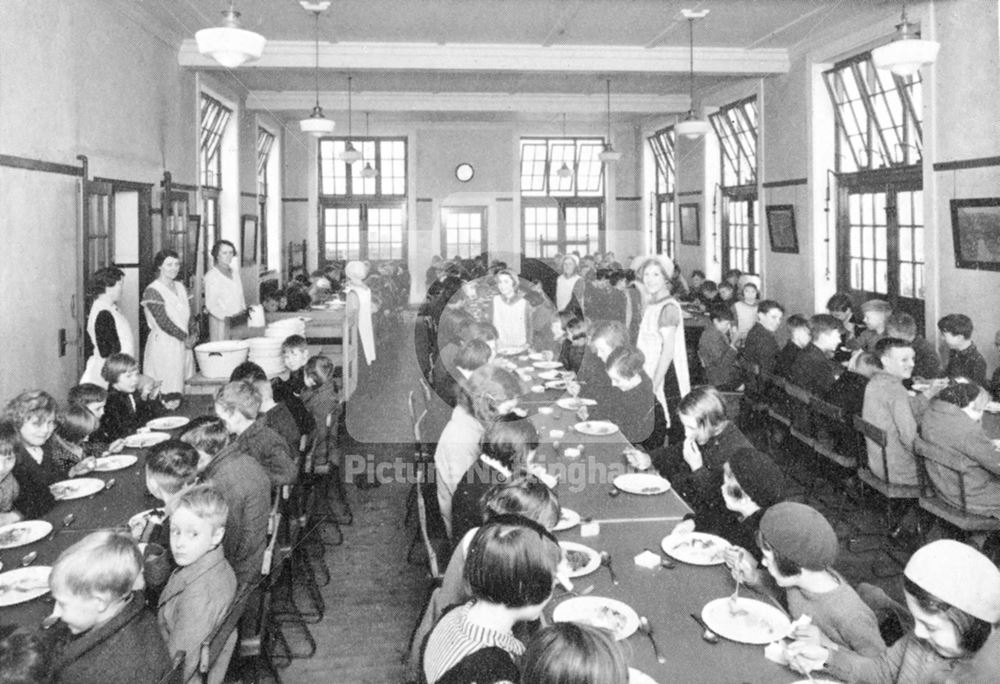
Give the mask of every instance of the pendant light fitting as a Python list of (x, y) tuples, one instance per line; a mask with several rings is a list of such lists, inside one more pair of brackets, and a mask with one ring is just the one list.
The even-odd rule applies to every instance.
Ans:
[(912, 76), (923, 66), (934, 63), (940, 48), (940, 43), (920, 38), (917, 24), (908, 22), (905, 0), (902, 6), (901, 22), (896, 25), (896, 33), (890, 42), (872, 50), (871, 57), (876, 68), (888, 70), (902, 77)]
[(340, 159), (350, 165), (356, 162), (362, 158), (362, 154), (354, 146), (351, 140), (352, 134), (352, 77), (348, 75), (348, 139), (345, 145), (344, 151), (339, 156)]
[(607, 136), (603, 151), (599, 155), (600, 161), (604, 163), (612, 163), (620, 160), (622, 153), (614, 150), (611, 141), (611, 107), (610, 103), (611, 81), (609, 77), (606, 81)]
[[(560, 168), (557, 170), (556, 175), (561, 178), (570, 178), (574, 173), (565, 160), (564, 160)], [(562, 113), (562, 137), (566, 138), (566, 114)]]
[[(379, 175), (377, 170), (372, 165), (371, 160), (365, 162), (366, 163), (360, 174), (364, 178), (375, 178)], [(369, 137), (369, 113), (366, 111), (365, 116), (366, 125), (365, 130), (365, 136), (367, 140)]]
[(710, 128), (708, 122), (696, 116), (694, 109), (694, 48), (693, 29), (695, 20), (703, 18), (709, 13), (709, 9), (699, 11), (688, 9), (684, 9), (681, 14), (689, 21), (689, 54), (690, 58), (689, 81), (690, 108), (684, 120), (676, 124), (674, 128), (676, 134), (693, 139), (706, 135)]
[(329, 7), (329, 2), (314, 3), (302, 2), (303, 8), (313, 12), (315, 19), (315, 61), (314, 76), (316, 103), (309, 117), (299, 121), (300, 131), (319, 137), (329, 135), (334, 131), (335, 125), (334, 121), (325, 117), (319, 102), (319, 18), (321, 13)]
[(267, 40), (260, 34), (241, 28), (239, 21), (240, 13), (235, 10), (234, 3), (230, 0), (229, 8), (222, 12), (224, 18), (221, 26), (203, 29), (196, 32), (195, 37), (199, 53), (211, 57), (224, 67), (231, 69), (260, 58)]

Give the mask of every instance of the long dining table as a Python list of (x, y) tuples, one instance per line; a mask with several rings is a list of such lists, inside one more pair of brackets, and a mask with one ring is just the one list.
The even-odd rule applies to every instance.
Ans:
[[(639, 630), (624, 640), (629, 664), (659, 683), (682, 682), (686, 684), (771, 683), (780, 684), (802, 680), (800, 676), (764, 657), (764, 647), (724, 640), (713, 645), (702, 639), (702, 628), (691, 619), (690, 613), (699, 614), (706, 602), (732, 594), (734, 584), (726, 565), (696, 566), (675, 561), (672, 567), (646, 568), (635, 563), (635, 557), (646, 549), (665, 558), (660, 543), (691, 510), (673, 488), (659, 495), (637, 495), (618, 490), (613, 483), (614, 476), (630, 471), (623, 453), (631, 446), (620, 432), (599, 436), (583, 434), (572, 427), (580, 421), (575, 411), (560, 407), (555, 402), (568, 396), (562, 389), (545, 388), (542, 392), (528, 390), (518, 403), (538, 430), (541, 443), (533, 461), (560, 479), (555, 488), (561, 504), (600, 527), (595, 536), (582, 536), (580, 525), (556, 533), (559, 540), (583, 544), (599, 552), (608, 552), (618, 583), (613, 583), (607, 567), (599, 566), (590, 574), (574, 579), (576, 590), (593, 587), (590, 595), (615, 599), (624, 602), (649, 621), (666, 662), (660, 665), (646, 636)], [(543, 389), (545, 381), (530, 355), (508, 356), (528, 388)], [(547, 612), (571, 596), (557, 593)], [(565, 450), (582, 448), (581, 455), (568, 457)], [(565, 433), (557, 439), (551, 434), (554, 429)]]

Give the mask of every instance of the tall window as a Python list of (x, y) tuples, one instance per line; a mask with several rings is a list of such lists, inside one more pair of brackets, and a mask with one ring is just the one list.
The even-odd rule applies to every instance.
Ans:
[[(405, 138), (350, 138), (351, 143), (363, 154), (363, 159), (350, 165), (340, 159), (348, 138), (328, 138), (320, 141), (319, 152), (320, 187), (320, 242), (323, 246), (322, 261), (350, 259), (406, 259), (407, 144)], [(361, 173), (369, 161), (377, 173), (368, 177)]]
[(522, 246), (524, 254), (529, 257), (549, 257), (574, 250), (589, 253), (603, 250), (604, 236), (604, 182), (603, 165), (599, 159), (604, 143), (603, 138), (521, 138)]
[(653, 153), (655, 162), (655, 186), (654, 190), (655, 220), (650, 229), (649, 244), (656, 253), (673, 255), (675, 240), (675, 209), (676, 169), (675, 148), (676, 139), (673, 127), (668, 127), (656, 132), (647, 139)]
[(709, 118), (720, 143), (720, 150), (722, 206), (722, 270), (737, 268), (746, 273), (756, 273), (758, 269), (757, 251), (759, 212), (757, 201), (757, 159), (758, 113), (756, 97), (752, 97), (725, 106)]
[(200, 154), (202, 197), (202, 219), (208, 236), (215, 240), (221, 238), (221, 215), (219, 198), (222, 187), (222, 164), (221, 143), (233, 111), (214, 98), (202, 92), (201, 101)]
[(906, 79), (875, 67), (868, 52), (835, 65), (823, 75), (835, 111), (836, 165), (839, 192), (837, 210), (838, 288), (855, 292), (860, 298), (881, 297), (913, 315), (922, 327), (924, 316), (924, 230), (921, 164), (922, 148), (922, 82), (919, 72)]
[(258, 213), (260, 225), (260, 239), (261, 264), (268, 265), (268, 213), (267, 209), (268, 199), (268, 163), (272, 146), (274, 142), (274, 136), (263, 128), (258, 128), (257, 143), (257, 163)]
[(456, 256), (467, 258), (475, 257), (487, 251), (486, 207), (455, 207), (442, 209), (442, 256), (447, 259)]

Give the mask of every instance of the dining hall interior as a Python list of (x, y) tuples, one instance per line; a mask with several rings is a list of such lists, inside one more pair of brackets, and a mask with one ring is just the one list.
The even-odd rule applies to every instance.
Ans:
[[(0, 523), (42, 522), (31, 544), (7, 544), (0, 528), (1, 570), (45, 570), (42, 589), (24, 601), (18, 580), (0, 578), (0, 652), (41, 651), (47, 677), (22, 681), (107, 681), (79, 645), (104, 623), (82, 629), (62, 617), (72, 550), (164, 504), (191, 518), (196, 496), (220, 496), (192, 432), (213, 416), (269, 476), (264, 572), (237, 578), (208, 633), (120, 681), (572, 682), (996, 681), (1000, 679), (1000, 465), (976, 462), (970, 475), (969, 441), (1000, 449), (1000, 2), (994, 0), (6, 0), (0, 4), (0, 397), (20, 494), (0, 482)], [(527, 620), (470, 579), (470, 559), (490, 552), (486, 533), (539, 532), (526, 556), (544, 557), (557, 521), (511, 524), (509, 510), (485, 511), (485, 476), (547, 492), (572, 526), (557, 533), (571, 570)], [(166, 442), (197, 459), (198, 475), (170, 494), (154, 481), (165, 456), (145, 437), (147, 421), (85, 435), (61, 476), (31, 495), (19, 474), (50, 473), (23, 426), (51, 422), (45, 438), (60, 436), (83, 383), (135, 419), (138, 399), (155, 403)], [(782, 583), (772, 539), (726, 537), (726, 525), (781, 526), (794, 550), (833, 556), (816, 571), (799, 561), (799, 577), (827, 579), (865, 606), (880, 647), (870, 652), (808, 624), (804, 583)], [(771, 311), (768, 345), (808, 347), (834, 365), (831, 382), (872, 363), (854, 413), (750, 352)], [(238, 401), (300, 406), (311, 427), (287, 451), (295, 470), (286, 480), (266, 453), (266, 438), (246, 436)], [(490, 630), (502, 666), (457, 672), (459, 624), (487, 604), (494, 619), (543, 623), (533, 632)], [(869, 411), (868, 377), (896, 377), (887, 391), (969, 423), (937, 442), (915, 408), (904, 430), (890, 408)], [(977, 645), (946, 654), (920, 631), (928, 598), (985, 626)], [(610, 392), (650, 394), (644, 439), (633, 439), (618, 394), (590, 395), (589, 358)], [(487, 434), (530, 443), (533, 463), (498, 476)], [(588, 307), (621, 284), (623, 338), (602, 354), (597, 342), (615, 338)], [(755, 514), (728, 513), (717, 491), (735, 480), (774, 501)], [(599, 665), (574, 680), (554, 676), (574, 638)], [(711, 402), (725, 411), (707, 442), (695, 438), (686, 415)], [(741, 590), (770, 637), (739, 623), (735, 601), (715, 617), (708, 608)], [(443, 494), (449, 439), (473, 441), (475, 452)], [(720, 329), (729, 382), (717, 381), (698, 341)], [(904, 349), (931, 355), (936, 375), (891, 366)], [(910, 481), (889, 475), (894, 445), (904, 443), (916, 466)], [(315, 421), (304, 398), (326, 383), (339, 393)], [(709, 463), (725, 429), (737, 431), (739, 453)], [(177, 348), (177, 382), (158, 376), (161, 350)], [(505, 427), (504, 391), (529, 428)], [(136, 456), (117, 473), (93, 470), (117, 453)], [(76, 495), (59, 487), (81, 475), (97, 488)], [(103, 306), (118, 335), (109, 348), (97, 312)], [(212, 284), (223, 273), (229, 299), (218, 312)], [(458, 507), (473, 505), (475, 521), (458, 528)], [(150, 572), (147, 538), (138, 552), (140, 576)], [(164, 609), (147, 597), (152, 633)], [(584, 633), (559, 632), (551, 624), (590, 624)], [(141, 372), (137, 385), (122, 391), (117, 378)], [(699, 288), (729, 288), (733, 305)], [(229, 375), (241, 361), (257, 365), (241, 378)], [(761, 647), (792, 635), (766, 659)], [(765, 473), (785, 482), (777, 496)]]

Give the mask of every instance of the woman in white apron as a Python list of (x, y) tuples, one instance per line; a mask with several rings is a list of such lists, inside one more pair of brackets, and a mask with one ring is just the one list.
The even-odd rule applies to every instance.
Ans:
[(118, 308), (117, 303), (122, 293), (124, 272), (114, 267), (99, 269), (92, 277), (92, 292), (95, 298), (88, 315), (86, 329), (88, 345), (88, 358), (80, 383), (90, 383), (106, 388), (107, 383), (100, 374), (107, 357), (115, 353), (135, 354), (135, 343), (131, 325)]
[(496, 283), (499, 293), (492, 298), (492, 322), (498, 333), (497, 348), (502, 349), (523, 349), (531, 344), (530, 331), (530, 315), (527, 301), (519, 293), (517, 276), (509, 270), (502, 270), (496, 274)]
[(186, 288), (176, 278), (180, 270), (180, 258), (174, 250), (162, 250), (154, 256), (154, 267), (158, 272), (158, 277), (145, 290), (141, 301), (150, 330), (145, 346), (143, 369), (144, 374), (161, 382), (161, 393), (183, 393), (185, 380), (193, 374), (193, 359), (191, 350), (196, 338), (190, 334), (190, 304)]
[(562, 261), (562, 272), (556, 280), (556, 305), (558, 311), (564, 311), (574, 303), (578, 309), (583, 298), (583, 282), (577, 271), (577, 259), (572, 255), (566, 255)]
[(236, 255), (235, 245), (227, 240), (219, 240), (212, 248), (211, 253), (216, 265), (204, 275), (205, 297), (205, 305), (210, 315), (209, 322), (209, 337), (211, 341), (228, 340), (232, 328), (246, 322), (247, 308), (237, 263), (233, 266), (233, 260)]
[(356, 307), (358, 314), (358, 333), (366, 362), (366, 365), (371, 365), (376, 359), (376, 353), (372, 320), (373, 307), (371, 290), (364, 281), (368, 274), (368, 268), (362, 261), (350, 261), (345, 268), (345, 275), (347, 279), (344, 287), (347, 292), (347, 304), (348, 308)]
[(677, 401), (691, 390), (681, 307), (678, 301), (672, 297), (670, 287), (670, 275), (673, 270), (673, 264), (669, 257), (660, 255), (646, 259), (637, 270), (637, 279), (643, 294), (644, 306), (636, 344), (645, 357), (644, 369), (652, 381), (655, 395), (663, 406), (669, 425), (671, 420), (669, 405), (676, 406)]

